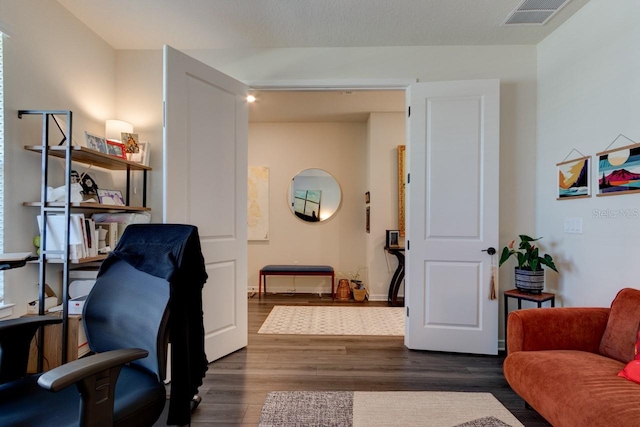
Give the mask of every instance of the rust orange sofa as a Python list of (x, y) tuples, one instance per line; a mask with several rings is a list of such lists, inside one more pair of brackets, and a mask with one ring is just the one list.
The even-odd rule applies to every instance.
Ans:
[(528, 309), (511, 312), (508, 319), (507, 333), (508, 353), (503, 366), (505, 377), (512, 389), (551, 424), (557, 427), (635, 427), (640, 426), (640, 385), (617, 375), (633, 357), (640, 319), (640, 290), (625, 288), (619, 292), (609, 308), (554, 308)]

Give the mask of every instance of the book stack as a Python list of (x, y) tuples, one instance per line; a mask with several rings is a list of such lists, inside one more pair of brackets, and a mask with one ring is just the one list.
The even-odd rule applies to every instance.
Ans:
[[(74, 261), (96, 257), (107, 252), (99, 250), (99, 246), (100, 234), (95, 221), (91, 218), (87, 218), (81, 213), (74, 213), (70, 215), (69, 230), (69, 260)], [(62, 259), (64, 250), (65, 238), (65, 215), (46, 215), (46, 227), (47, 236), (45, 249), (47, 259)], [(38, 225), (41, 235), (43, 228), (43, 222), (41, 216), (37, 216)], [(114, 237), (111, 237), (111, 241), (115, 243)], [(102, 223), (100, 227), (106, 227)], [(109, 236), (108, 230), (106, 235)], [(117, 223), (115, 228), (117, 231)]]

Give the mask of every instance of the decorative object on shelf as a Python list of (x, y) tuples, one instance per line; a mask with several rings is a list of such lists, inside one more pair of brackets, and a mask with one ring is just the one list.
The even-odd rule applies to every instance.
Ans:
[(107, 139), (106, 141), (108, 154), (117, 157), (126, 159), (126, 151), (125, 146), (122, 142)]
[(399, 246), (400, 238), (400, 234), (399, 230), (386, 230), (386, 247), (389, 248), (398, 248)]
[(97, 194), (99, 203), (106, 205), (125, 206), (124, 200), (122, 194), (119, 190), (97, 189)]
[[(598, 157), (598, 180), (599, 186), (597, 196), (604, 196), (635, 193), (640, 192), (640, 170), (636, 166), (640, 160), (640, 143), (635, 143), (630, 139), (620, 133), (604, 151), (596, 154)], [(633, 143), (623, 147), (609, 150), (610, 147), (621, 137)]]
[(138, 134), (125, 132), (122, 132), (121, 136), (123, 144), (125, 145), (125, 150), (128, 160), (131, 160), (132, 155), (140, 151), (138, 139)]
[(500, 259), (499, 266), (502, 266), (512, 255), (516, 257), (519, 266), (515, 268), (515, 274), (516, 288), (524, 292), (539, 293), (544, 289), (544, 272), (543, 265), (557, 272), (558, 271), (551, 256), (546, 253), (543, 257), (539, 253), (539, 248), (531, 244), (542, 238), (532, 238), (526, 235), (519, 235), (520, 241), (518, 249), (514, 249), (515, 241), (512, 241), (508, 246), (503, 249)]
[[(556, 165), (558, 172), (558, 191), (557, 200), (567, 200), (579, 198), (586, 198), (591, 196), (591, 157), (584, 155), (574, 148), (564, 160)], [(575, 150), (581, 157), (569, 160), (567, 159)]]
[(71, 177), (72, 185), (78, 183), (79, 183), (82, 189), (83, 201), (86, 202), (98, 202), (98, 186), (94, 179), (85, 172), (81, 175), (78, 174), (77, 171), (71, 171)]
[(85, 139), (86, 147), (97, 151), (103, 153), (108, 154), (108, 152), (105, 138), (95, 135), (85, 131)]
[(141, 141), (138, 143), (139, 151), (136, 153), (132, 153), (129, 160), (148, 166), (150, 162), (150, 144), (145, 141)]
[(113, 140), (120, 142), (123, 142), (122, 137), (122, 133), (133, 133), (134, 129), (132, 124), (128, 122), (120, 120), (114, 119), (110, 119), (105, 121), (105, 135), (106, 139)]

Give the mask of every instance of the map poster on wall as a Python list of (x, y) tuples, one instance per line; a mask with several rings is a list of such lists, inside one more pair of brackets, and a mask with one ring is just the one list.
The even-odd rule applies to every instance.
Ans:
[(269, 168), (264, 166), (250, 166), (248, 173), (248, 189), (247, 240), (262, 241), (269, 240)]

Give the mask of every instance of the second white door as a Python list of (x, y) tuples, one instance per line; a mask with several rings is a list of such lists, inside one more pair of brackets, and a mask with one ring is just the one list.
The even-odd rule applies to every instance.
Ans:
[(499, 137), (499, 80), (479, 80), (414, 84), (408, 92), (408, 103), (411, 109), (408, 130), (407, 154), (410, 177), (406, 192), (407, 208), (406, 216), (407, 242), (405, 287), (407, 314), (405, 345), (412, 349), (488, 354), (497, 354), (498, 332), (498, 299), (490, 299), (492, 257), (485, 250), (498, 244)]

